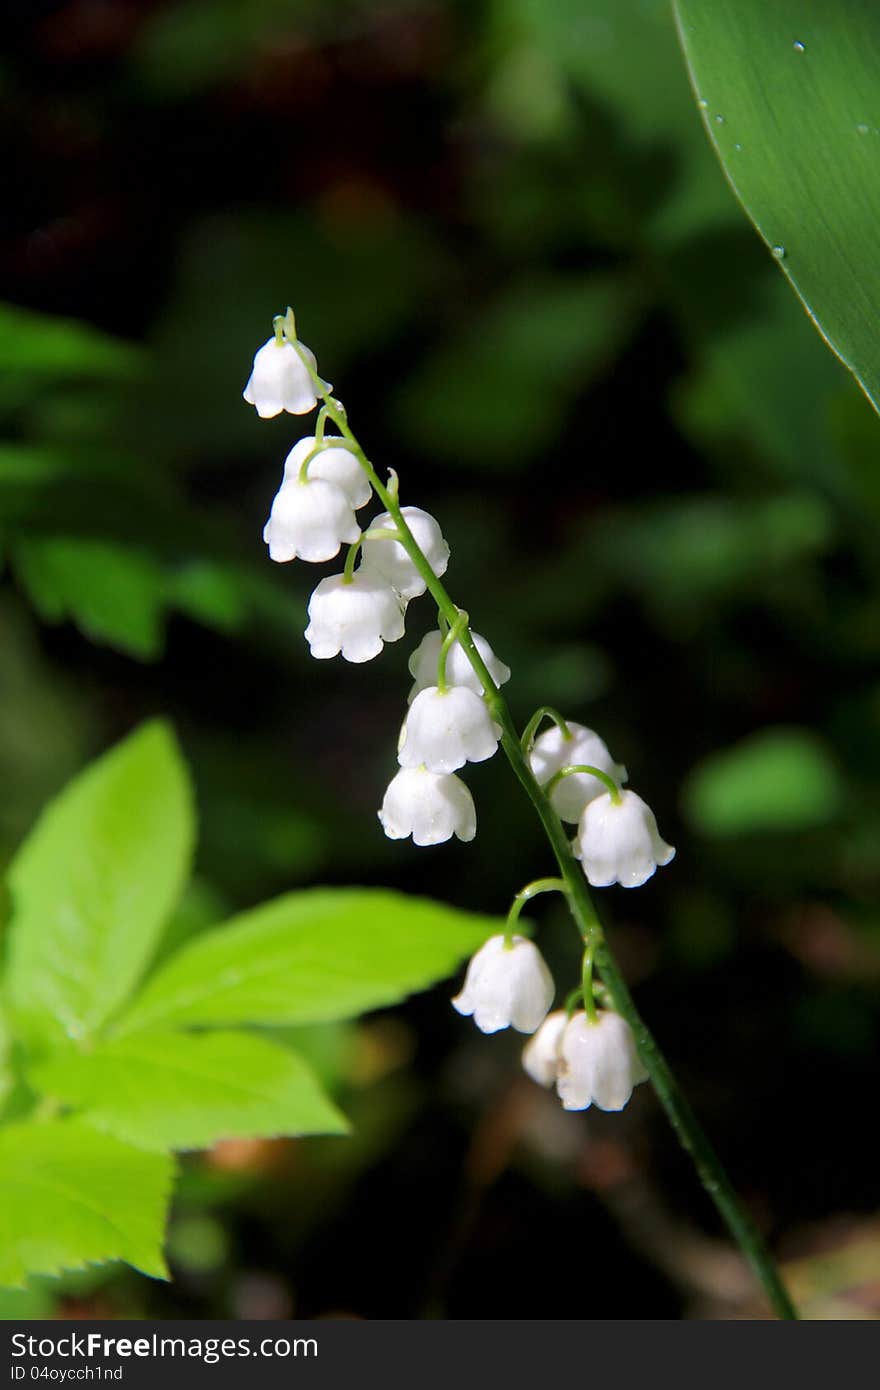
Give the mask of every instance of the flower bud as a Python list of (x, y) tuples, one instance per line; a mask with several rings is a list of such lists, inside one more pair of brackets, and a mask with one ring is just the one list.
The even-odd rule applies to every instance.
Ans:
[[(389, 583), (402, 597), (409, 599), (420, 596), (426, 589), (426, 583), (400, 542), (385, 538), (368, 538), (364, 540), (362, 566)], [(437, 522), (432, 516), (417, 507), (404, 506), (401, 512), (418, 545), (435, 575), (440, 576), (446, 572), (450, 551)], [(373, 530), (395, 529), (394, 519), (386, 512), (377, 517), (370, 525)]]
[(440, 773), (453, 772), (468, 762), (481, 762), (495, 754), (502, 730), (492, 719), (483, 700), (471, 690), (460, 686), (451, 686), (443, 691), (433, 685), (421, 691), (413, 701), (401, 731), (398, 760), (402, 767), (414, 768), (424, 764), (429, 771)]
[[(353, 510), (357, 510), (366, 504), (372, 495), (371, 487), (357, 458), (342, 437), (325, 435), (322, 446), (308, 462), (307, 475), (310, 480), (320, 479), (334, 484), (344, 492)], [(285, 481), (299, 478), (303, 463), (316, 446), (316, 436), (307, 436), (297, 442), (286, 458), (284, 468)]]
[(360, 530), (350, 502), (343, 490), (331, 482), (308, 478), (302, 483), (296, 476), (284, 480), (273, 501), (270, 516), (263, 530), (263, 538), (269, 547), (270, 558), (277, 562), (288, 562), (298, 557), (306, 561), (318, 563), (331, 559), (337, 555), (343, 542), (352, 543), (360, 537)]
[(340, 654), (351, 663), (363, 663), (380, 654), (384, 643), (398, 640), (404, 635), (404, 611), (398, 597), (391, 588), (358, 568), (349, 581), (343, 574), (322, 579), (312, 594), (308, 609), (310, 621), (305, 633), (313, 658), (328, 659)]
[[(436, 684), (439, 658), (443, 637), (439, 631), (435, 630), (427, 634), (409, 659), (409, 669), (414, 678), (414, 683), (409, 695), (410, 704), (421, 690)], [(459, 641), (455, 640), (448, 649), (446, 661), (446, 675), (450, 685), (469, 688), (480, 696), (483, 692), (480, 681)], [(510, 669), (495, 656), (489, 643), (479, 634), (472, 632), (471, 636), (479, 653), (496, 685), (500, 686), (510, 679)]]
[(647, 1079), (648, 1074), (640, 1060), (631, 1029), (622, 1016), (610, 1011), (601, 1011), (595, 1023), (591, 1023), (583, 1011), (574, 1014), (561, 1033), (558, 1045), (557, 1090), (565, 1110), (584, 1110), (592, 1104), (605, 1111), (619, 1111), (628, 1103), (635, 1085)]
[[(627, 781), (627, 771), (625, 767), (614, 762), (604, 741), (592, 730), (578, 723), (568, 722), (570, 737), (566, 738), (558, 725), (554, 724), (538, 736), (529, 755), (530, 768), (539, 784), (544, 785), (564, 767), (574, 765), (591, 765), (606, 773), (619, 785)], [(553, 788), (550, 800), (562, 820), (577, 824), (587, 804), (607, 790), (602, 782), (591, 774), (579, 773), (564, 778)]]
[(502, 934), (489, 939), (470, 961), (461, 993), (451, 1001), (460, 1014), (472, 1017), (482, 1032), (491, 1033), (510, 1026), (524, 1033), (533, 1032), (546, 1016), (552, 1002), (554, 991), (553, 979), (543, 958), (532, 942), (521, 936), (514, 936), (509, 946)]
[(476, 832), (476, 818), (473, 798), (467, 786), (456, 775), (432, 773), (423, 767), (401, 769), (388, 786), (379, 815), (384, 832), (390, 839), (403, 839), (411, 835), (416, 846), (434, 845), (447, 841), (454, 835), (461, 841), (472, 841)]
[[(305, 414), (314, 408), (317, 402), (316, 390), (306, 362), (315, 370), (317, 363), (313, 353), (302, 343), (293, 344), (286, 339), (279, 343), (274, 335), (259, 349), (254, 358), (252, 372), (243, 393), (246, 402), (255, 406), (260, 418), (271, 418), (284, 411), (294, 414)], [(324, 383), (329, 391), (332, 387)]]
[(676, 851), (663, 841), (659, 834), (655, 817), (644, 801), (632, 791), (623, 791), (617, 804), (608, 792), (591, 800), (583, 812), (574, 843), (575, 855), (579, 858), (588, 881), (593, 887), (604, 887), (616, 883), (627, 888), (640, 886), (654, 874), (656, 867), (669, 864)]

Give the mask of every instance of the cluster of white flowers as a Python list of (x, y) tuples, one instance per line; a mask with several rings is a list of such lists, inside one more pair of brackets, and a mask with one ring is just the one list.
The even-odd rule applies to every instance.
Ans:
[[(319, 416), (316, 432), (299, 440), (286, 457), (281, 483), (263, 532), (271, 560), (321, 563), (335, 558), (344, 543), (351, 547), (343, 573), (321, 579), (311, 596), (305, 633), (313, 657), (362, 663), (379, 655), (385, 643), (403, 638), (408, 603), (426, 592), (425, 563), (437, 578), (445, 573), (451, 552), (434, 517), (409, 505), (377, 516), (363, 532), (356, 515), (371, 499), (376, 478), (352, 437), (323, 433), (328, 414), (345, 426), (343, 408), (331, 400)], [(476, 817), (472, 793), (456, 774), (467, 762), (482, 762), (493, 756), (503, 735), (483, 685), (461, 640), (476, 653), (497, 688), (512, 674), (461, 614), (462, 624), (428, 633), (408, 662), (414, 682), (398, 743), (399, 770), (385, 792), (378, 818), (386, 835), (422, 846), (475, 837)], [(534, 1036), (523, 1054), (526, 1071), (543, 1085), (555, 1084), (566, 1109), (621, 1109), (644, 1074), (628, 1024), (613, 1011), (549, 1014), (555, 989), (549, 969), (532, 941), (509, 933), (491, 938), (473, 958), (454, 1007), (487, 1034), (509, 1026)], [(623, 787), (628, 775), (594, 730), (559, 719), (528, 748), (529, 767), (563, 821), (578, 825), (572, 848), (591, 886), (640, 886), (675, 853), (660, 837), (653, 813), (641, 798)], [(290, 310), (256, 354), (244, 397), (262, 418), (310, 412), (333, 389), (318, 376), (315, 357), (298, 339)]]
[(582, 1010), (570, 1015), (561, 1010), (549, 1015), (524, 1049), (523, 1065), (532, 1078), (546, 1088), (554, 1085), (565, 1110), (583, 1110), (593, 1104), (605, 1111), (620, 1111), (629, 1100), (635, 1085), (647, 1079), (648, 1074), (640, 1060), (631, 1029), (620, 1014), (603, 1009), (592, 1022)]
[[(321, 660), (341, 654), (348, 662), (367, 662), (404, 635), (407, 605), (426, 591), (426, 580), (402, 543), (394, 517), (383, 511), (363, 533), (355, 514), (371, 500), (372, 488), (358, 455), (344, 436), (323, 434), (319, 431), (298, 441), (285, 459), (282, 481), (263, 533), (272, 560), (322, 562), (335, 558), (344, 543), (358, 548), (359, 564), (320, 581), (309, 600), (306, 636), (312, 655)], [(463, 841), (473, 839), (477, 827), (471, 792), (455, 773), (467, 762), (483, 762), (495, 753), (501, 734), (486, 705), (482, 687), (460, 643), (435, 630), (425, 637), (408, 663), (415, 682), (409, 696), (410, 707), (400, 733), (398, 756), (400, 770), (387, 789), (378, 817), (388, 838), (412, 837), (417, 845), (435, 845), (456, 836)], [(292, 335), (289, 318), (257, 352), (243, 397), (265, 418), (281, 413), (305, 414), (317, 406), (319, 389), (330, 390), (317, 376), (315, 356)], [(417, 506), (403, 506), (400, 514), (435, 576), (447, 569), (450, 550), (435, 519)], [(507, 680), (511, 673), (479, 635), (470, 636), (497, 685)]]

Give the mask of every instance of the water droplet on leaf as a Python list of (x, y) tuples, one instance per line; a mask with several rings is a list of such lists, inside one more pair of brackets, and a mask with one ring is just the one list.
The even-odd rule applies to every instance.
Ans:
[(725, 123), (725, 117), (720, 113), (715, 115), (715, 122), (720, 125)]
[(781, 260), (786, 257), (786, 248), (780, 244), (772, 246), (772, 254), (776, 259)]
[(799, 40), (795, 40), (793, 43), (793, 49), (797, 52), (802, 54), (805, 50), (805, 44)]

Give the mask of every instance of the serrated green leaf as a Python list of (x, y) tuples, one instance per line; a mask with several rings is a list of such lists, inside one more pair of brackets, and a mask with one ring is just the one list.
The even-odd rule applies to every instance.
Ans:
[(8, 997), (30, 1032), (46, 1037), (62, 1033), (75, 1040), (90, 1036), (125, 1003), (151, 957), (161, 931), (188, 873), (195, 826), (188, 775), (171, 731), (159, 722), (145, 725), (82, 772), (44, 812), (13, 861), (8, 875), (14, 910), (9, 925)]
[(285, 1024), (345, 1018), (394, 1002), (450, 974), (464, 958), (504, 925), (495, 919), (463, 912), (436, 902), (384, 890), (315, 890), (283, 896), (235, 918), (183, 949), (150, 979), (118, 1026), (119, 1032), (170, 1024)]
[(880, 83), (876, 57), (880, 40), (880, 9), (870, 0), (838, 0), (833, 4), (806, 6), (797, 0), (675, 0), (680, 34), (708, 133), (733, 188), (826, 341), (857, 377), (876, 408), (880, 408), (880, 373), (876, 350), (876, 327), (880, 311), (880, 264), (876, 244), (877, 205), (880, 198)]
[(843, 793), (840, 777), (822, 742), (808, 730), (775, 728), (762, 730), (732, 747), (707, 757), (693, 769), (685, 784), (682, 798), (689, 821), (703, 833), (719, 836), (761, 831), (797, 831), (828, 822), (838, 811)]
[(344, 1133), (348, 1123), (324, 1093), (309, 1067), (297, 1054), (269, 1040), (242, 1032), (191, 1034), (170, 1031), (140, 1033), (102, 1043), (88, 1053), (67, 1051), (53, 1055), (31, 1069), (31, 1082), (39, 1090), (76, 1108), (91, 1125), (147, 1150), (203, 1148), (221, 1138)]
[(0, 1286), (20, 1287), (30, 1274), (51, 1274), (109, 1260), (122, 1260), (152, 1277), (168, 1277), (161, 1250), (174, 1163), (169, 1155), (144, 1152), (72, 1119), (16, 1124), (0, 1130), (0, 1134)]

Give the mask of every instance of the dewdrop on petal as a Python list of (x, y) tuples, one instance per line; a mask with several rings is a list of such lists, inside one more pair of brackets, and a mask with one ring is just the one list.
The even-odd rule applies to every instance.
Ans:
[[(426, 591), (426, 583), (400, 542), (385, 538), (372, 538), (368, 534), (363, 543), (361, 566), (382, 578), (406, 599), (418, 597)], [(435, 575), (439, 577), (444, 574), (448, 565), (450, 551), (436, 519), (417, 507), (406, 506), (401, 509), (402, 515)], [(369, 529), (374, 531), (395, 529), (395, 521), (387, 511), (373, 520)]]
[(453, 685), (442, 691), (434, 686), (421, 691), (413, 701), (401, 731), (398, 760), (402, 767), (413, 768), (423, 765), (430, 771), (438, 773), (453, 773), (467, 762), (481, 762), (493, 756), (501, 736), (501, 728), (493, 721), (483, 700), (469, 688)]
[[(255, 354), (251, 375), (243, 392), (245, 402), (254, 405), (260, 418), (271, 418), (285, 411), (297, 415), (309, 413), (317, 403), (316, 387), (308, 369), (316, 370), (316, 360), (313, 353), (302, 343), (294, 344), (286, 338), (279, 339), (273, 335)], [(330, 391), (329, 383), (321, 383)]]
[[(410, 705), (420, 691), (436, 683), (440, 653), (443, 637), (439, 631), (435, 630), (426, 635), (409, 659), (409, 669), (414, 678), (414, 683), (409, 695)], [(478, 694), (483, 694), (480, 681), (459, 641), (455, 640), (448, 649), (446, 660), (446, 676), (450, 685), (466, 687)], [(497, 686), (501, 686), (509, 680), (511, 675), (510, 669), (496, 657), (489, 643), (480, 635), (472, 631), (471, 636), (484, 663)]]
[(631, 1028), (621, 1016), (611, 1011), (601, 1011), (595, 1023), (591, 1023), (583, 1012), (575, 1013), (564, 1028), (558, 1041), (557, 1090), (565, 1110), (584, 1110), (594, 1104), (604, 1111), (619, 1111), (628, 1103), (635, 1085), (645, 1081), (648, 1074), (639, 1058)]
[(528, 1075), (540, 1085), (548, 1088), (556, 1082), (559, 1062), (559, 1045), (562, 1034), (568, 1022), (568, 1014), (562, 1009), (548, 1015), (525, 1047), (522, 1054), (522, 1064)]
[(352, 543), (358, 539), (361, 533), (350, 502), (344, 491), (333, 483), (308, 477), (303, 483), (296, 476), (284, 480), (273, 501), (270, 516), (263, 530), (263, 538), (269, 548), (270, 559), (277, 562), (287, 562), (297, 558), (316, 563), (327, 561), (337, 555), (343, 542)]
[(334, 575), (322, 580), (312, 594), (308, 609), (310, 621), (305, 633), (313, 658), (328, 659), (340, 654), (351, 663), (363, 663), (380, 654), (384, 643), (398, 640), (405, 634), (404, 610), (396, 593), (388, 586), (358, 568), (349, 580), (343, 575)]
[[(539, 784), (544, 785), (564, 767), (574, 765), (591, 765), (604, 772), (619, 785), (627, 781), (627, 771), (625, 767), (614, 762), (604, 741), (592, 730), (578, 723), (568, 722), (570, 737), (566, 738), (557, 724), (548, 728), (536, 739), (529, 755), (530, 768)], [(562, 820), (577, 824), (586, 805), (607, 789), (599, 779), (588, 774), (580, 773), (561, 779), (551, 793), (551, 802)]]
[(584, 872), (592, 887), (605, 887), (617, 883), (626, 888), (641, 886), (654, 874), (656, 867), (669, 864), (676, 851), (660, 837), (653, 813), (644, 801), (632, 791), (622, 791), (617, 802), (607, 792), (589, 802), (582, 815), (574, 842), (575, 854), (581, 861)]
[[(358, 459), (341, 436), (325, 435), (322, 445), (308, 462), (307, 473), (309, 480), (322, 480), (334, 484), (344, 492), (352, 509), (357, 510), (367, 504), (372, 496), (372, 490)], [(316, 436), (307, 436), (296, 443), (286, 458), (284, 468), (284, 481), (299, 479), (303, 463), (316, 448)]]
[(453, 774), (440, 774), (419, 768), (401, 768), (388, 786), (378, 815), (386, 836), (392, 839), (402, 839), (411, 836), (416, 846), (435, 845), (449, 840), (454, 835), (461, 841), (472, 841), (476, 832), (476, 815), (472, 795), (463, 781)]
[(461, 993), (452, 1000), (453, 1007), (462, 1015), (470, 1016), (483, 1033), (492, 1033), (511, 1026), (524, 1033), (532, 1033), (547, 1015), (555, 991), (552, 976), (541, 954), (531, 941), (521, 936), (514, 936), (509, 946), (502, 934), (489, 939), (470, 961)]

